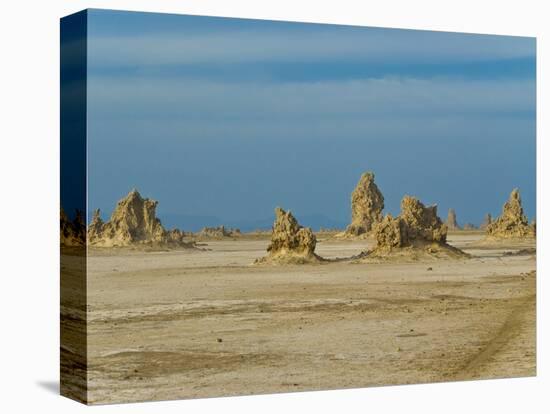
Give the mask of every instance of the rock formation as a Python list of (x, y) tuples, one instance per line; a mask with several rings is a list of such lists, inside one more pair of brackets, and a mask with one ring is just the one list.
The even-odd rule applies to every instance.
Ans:
[(276, 218), (272, 228), (271, 241), (267, 249), (268, 253), (266, 257), (256, 260), (256, 263), (275, 263), (280, 264), (291, 263), (295, 264), (317, 262), (323, 260), (314, 253), (316, 242), (316, 238), (312, 230), (301, 226), (290, 212), (277, 207), (275, 211)]
[(464, 230), (475, 230), (478, 228), (472, 223), (465, 223), (463, 227)]
[(188, 247), (192, 244), (183, 241), (185, 235), (182, 231), (177, 229), (169, 231), (165, 230), (160, 221), (156, 216), (157, 201), (142, 198), (138, 191), (133, 189), (126, 197), (119, 201), (109, 220), (105, 223), (101, 220), (99, 210), (95, 210), (88, 231), (88, 238), (91, 245), (108, 247), (113, 246), (127, 246), (143, 244), (148, 245), (172, 245)]
[(448, 230), (459, 230), (460, 228), (457, 222), (456, 217), (456, 213), (454, 209), (450, 208), (448, 212), (447, 220), (446, 223)]
[(337, 228), (331, 228), (319, 227), (318, 233), (337, 233), (341, 232), (341, 230)]
[(535, 229), (529, 225), (527, 218), (524, 214), (519, 191), (516, 187), (511, 193), (507, 202), (504, 204), (501, 215), (496, 220), (486, 227), (486, 234), (491, 238), (503, 239), (514, 238), (518, 238), (535, 237)]
[(91, 244), (92, 243), (101, 239), (103, 230), (104, 223), (100, 215), (100, 209), (94, 209), (92, 219), (88, 227), (88, 238)]
[(187, 235), (185, 232), (181, 230), (176, 228), (177, 229), (173, 229), (166, 231), (166, 235), (165, 242), (163, 243), (169, 244), (173, 244), (181, 246), (190, 247), (194, 245), (194, 243), (193, 242), (185, 241), (184, 239)]
[(375, 230), (376, 244), (375, 248), (362, 254), (361, 258), (379, 258), (395, 256), (417, 257), (423, 254), (434, 257), (444, 256), (449, 257), (467, 257), (465, 253), (451, 246), (446, 243), (447, 227), (437, 215), (437, 206), (426, 206), (417, 199), (410, 196), (406, 196), (402, 199), (400, 215), (394, 218), (389, 214), (385, 216), (381, 223), (376, 226)]
[(238, 229), (226, 228), (224, 225), (216, 227), (206, 227), (201, 230), (197, 235), (198, 237), (205, 238), (217, 238), (232, 237), (236, 237), (241, 235), (241, 231)]
[(371, 232), (377, 224), (381, 222), (383, 218), (382, 212), (384, 208), (384, 197), (374, 181), (375, 175), (371, 172), (366, 172), (361, 177), (351, 196), (351, 200), (352, 218), (351, 223), (346, 230), (346, 234), (356, 236)]
[(487, 213), (484, 217), (483, 221), (480, 226), (479, 228), (485, 230), (489, 224), (490, 225), (492, 222), (492, 218), (491, 214)]
[(65, 247), (70, 247), (85, 246), (86, 234), (85, 223), (81, 211), (77, 210), (74, 220), (71, 221), (66, 214), (61, 206), (60, 213), (60, 244)]

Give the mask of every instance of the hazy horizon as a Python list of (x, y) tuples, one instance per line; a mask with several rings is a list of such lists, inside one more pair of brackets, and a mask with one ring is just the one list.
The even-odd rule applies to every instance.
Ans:
[(207, 225), (271, 222), (276, 205), (292, 211), (305, 225), (317, 228), (322, 221), (345, 226), (351, 217), (350, 196), (362, 172), (373, 171), (385, 199), (385, 212), (398, 215), (400, 200), (405, 194), (414, 195), (426, 204), (438, 204), (440, 218), (445, 219), (449, 208), (455, 208), (459, 224), (479, 224), (487, 212), (497, 217), (514, 186), (520, 188), (524, 209), (530, 220), (535, 216), (536, 133), (535, 38), (359, 27), (98, 10), (88, 12), (88, 210), (100, 208), (107, 219), (118, 201), (134, 187), (145, 197), (159, 200), (158, 215), (166, 226), (191, 230)]

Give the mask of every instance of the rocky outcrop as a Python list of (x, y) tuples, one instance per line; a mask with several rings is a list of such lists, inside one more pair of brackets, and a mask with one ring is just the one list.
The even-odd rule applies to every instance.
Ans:
[(88, 227), (88, 240), (92, 243), (97, 241), (101, 239), (103, 232), (104, 222), (101, 218), (100, 213), (100, 209), (94, 209), (92, 219)]
[(465, 223), (463, 227), (464, 230), (475, 230), (478, 228), (472, 223)]
[(217, 239), (229, 237), (237, 237), (241, 235), (241, 231), (239, 229), (227, 228), (224, 225), (216, 227), (207, 227), (203, 228), (200, 232), (195, 235), (200, 238), (213, 238)]
[(60, 245), (64, 247), (73, 247), (84, 246), (86, 241), (86, 230), (82, 212), (78, 210), (76, 211), (75, 218), (71, 221), (66, 214), (62, 207), (60, 209)]
[(460, 227), (457, 222), (455, 209), (451, 208), (450, 208), (448, 212), (447, 220), (446, 223), (448, 230), (458, 230), (461, 228)]
[(185, 235), (182, 231), (177, 229), (169, 231), (165, 230), (160, 221), (156, 216), (156, 209), (158, 202), (141, 196), (135, 188), (126, 197), (119, 201), (109, 220), (103, 223), (99, 210), (95, 210), (88, 231), (88, 239), (91, 245), (106, 247), (119, 246), (150, 245), (158, 246), (171, 245), (185, 247), (190, 247), (191, 243), (183, 241)]
[(275, 211), (276, 218), (272, 228), (271, 241), (267, 249), (268, 254), (266, 257), (256, 260), (256, 263), (289, 264), (296, 264), (318, 262), (323, 260), (314, 253), (316, 242), (316, 238), (312, 230), (301, 226), (290, 212), (278, 207)]
[(395, 248), (400, 248), (406, 246), (408, 243), (408, 234), (404, 220), (400, 217), (393, 218), (391, 214), (387, 214), (382, 221), (377, 226), (375, 233), (377, 243), (376, 250), (380, 252), (384, 250), (390, 251)]
[(361, 254), (361, 258), (386, 258), (398, 256), (413, 258), (425, 255), (436, 257), (467, 257), (465, 253), (451, 246), (446, 243), (447, 227), (437, 215), (437, 206), (426, 206), (416, 198), (409, 196), (402, 198), (400, 215), (395, 218), (388, 214), (375, 228), (376, 248)]
[(402, 200), (400, 218), (404, 221), (406, 231), (407, 241), (412, 244), (429, 242), (446, 243), (447, 229), (437, 214), (437, 205), (427, 207), (415, 197), (405, 196)]
[(490, 225), (492, 222), (492, 218), (491, 214), (487, 213), (484, 217), (483, 221), (480, 226), (479, 228), (485, 230), (489, 224)]
[(522, 238), (535, 237), (535, 231), (534, 227), (529, 225), (527, 218), (524, 213), (521, 201), (519, 190), (516, 188), (511, 193), (508, 200), (504, 205), (500, 216), (496, 220), (486, 227), (486, 233), (488, 237), (499, 239)]
[(183, 230), (177, 229), (166, 230), (164, 244), (181, 246), (186, 247), (192, 247), (194, 244), (194, 242), (184, 240), (188, 236)]
[(383, 218), (382, 212), (384, 208), (384, 197), (374, 181), (374, 173), (370, 172), (366, 172), (361, 177), (351, 196), (351, 201), (352, 217), (350, 225), (346, 228), (346, 234), (350, 235), (357, 236), (371, 232), (377, 224), (381, 222)]

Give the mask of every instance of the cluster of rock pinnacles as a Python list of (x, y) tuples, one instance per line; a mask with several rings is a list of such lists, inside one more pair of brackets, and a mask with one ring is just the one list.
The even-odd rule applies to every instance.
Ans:
[[(84, 245), (87, 239), (89, 246), (108, 247), (120, 247), (138, 245), (148, 245), (192, 247), (194, 243), (184, 241), (185, 233), (178, 229), (166, 230), (156, 216), (157, 201), (143, 198), (135, 188), (125, 197), (118, 202), (109, 220), (105, 222), (101, 219), (99, 209), (95, 210), (87, 231), (82, 219), (70, 222), (62, 209), (61, 212), (61, 244), (65, 246)], [(77, 212), (77, 218), (83, 216)]]
[[(344, 237), (361, 237), (367, 235), (377, 240), (375, 247), (361, 254), (361, 258), (388, 256), (396, 252), (417, 251), (449, 257), (467, 257), (465, 253), (447, 244), (447, 231), (460, 229), (455, 211), (450, 208), (446, 224), (437, 216), (437, 206), (425, 206), (419, 199), (407, 195), (402, 199), (400, 215), (394, 217), (389, 214), (383, 215), (384, 198), (374, 179), (373, 172), (366, 172), (361, 177), (351, 196), (352, 220), (344, 233)], [(101, 247), (143, 245), (194, 247), (194, 242), (184, 240), (187, 234), (178, 229), (166, 230), (156, 216), (157, 201), (142, 197), (135, 188), (124, 198), (119, 201), (109, 220), (104, 222), (101, 218), (99, 210), (95, 210), (87, 230), (82, 214), (77, 212), (75, 219), (70, 221), (61, 209), (61, 244), (65, 246), (82, 246), (88, 241), (89, 245)], [(256, 263), (305, 263), (320, 262), (326, 260), (315, 254), (316, 237), (312, 229), (301, 226), (291, 212), (277, 207), (267, 256), (257, 260)], [(529, 224), (522, 207), (519, 191), (514, 188), (508, 201), (504, 204), (501, 216), (494, 220), (487, 214), (482, 225), (488, 237), (501, 239), (535, 237), (535, 224)], [(240, 235), (238, 230), (222, 228), (205, 228), (198, 236), (221, 237)], [(463, 229), (472, 228), (466, 224)]]
[[(433, 257), (464, 258), (469, 256), (459, 249), (447, 244), (447, 231), (460, 229), (454, 209), (450, 209), (446, 225), (437, 215), (437, 206), (425, 206), (419, 199), (407, 195), (401, 200), (401, 212), (396, 218), (389, 214), (383, 215), (384, 199), (382, 193), (374, 181), (375, 177), (372, 172), (366, 172), (361, 177), (351, 196), (352, 219), (343, 236), (352, 237), (366, 235), (373, 236), (376, 241), (375, 247), (361, 254), (356, 258), (379, 258), (394, 255), (413, 255), (426, 254)], [(291, 213), (278, 207), (267, 256), (256, 261), (256, 263), (307, 263), (325, 261), (315, 253), (316, 239), (312, 229), (301, 227)], [(502, 215), (494, 222), (490, 215), (486, 215), (482, 226), (486, 228), (487, 235), (496, 238), (523, 237), (534, 235), (534, 226), (529, 226), (522, 209), (518, 190), (516, 188), (504, 206)], [(475, 228), (470, 224), (464, 224), (464, 230)]]

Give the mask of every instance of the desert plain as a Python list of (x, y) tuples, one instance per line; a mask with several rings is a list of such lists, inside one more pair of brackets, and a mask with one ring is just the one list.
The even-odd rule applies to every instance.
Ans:
[(208, 397), (494, 378), (532, 376), (536, 374), (536, 276), (535, 239), (486, 242), (484, 231), (450, 231), (446, 242), (471, 255), (463, 259), (365, 261), (348, 259), (374, 246), (374, 239), (338, 239), (329, 232), (317, 233), (317, 254), (331, 260), (321, 263), (257, 266), (254, 260), (265, 255), (270, 236), (245, 236), (200, 242), (197, 249), (87, 248), (87, 403), (100, 403)]

